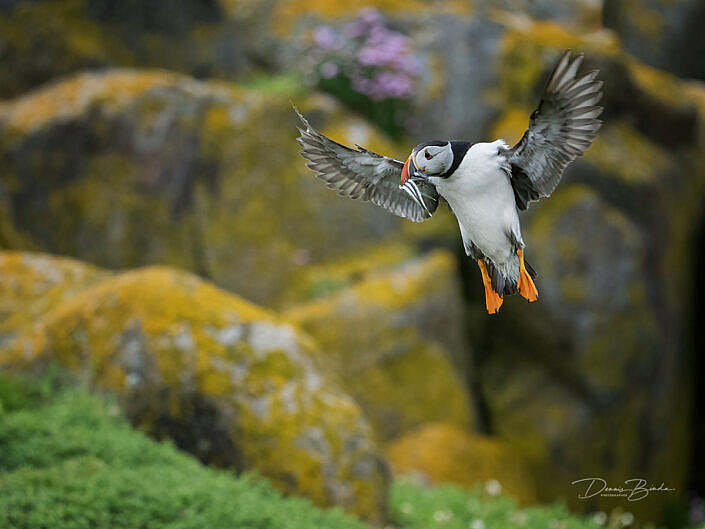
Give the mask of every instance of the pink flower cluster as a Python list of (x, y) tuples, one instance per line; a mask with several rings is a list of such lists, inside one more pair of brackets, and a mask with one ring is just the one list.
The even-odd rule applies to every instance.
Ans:
[(382, 15), (374, 8), (363, 8), (357, 18), (339, 28), (324, 25), (317, 27), (314, 33), (314, 47), (311, 54), (318, 75), (323, 79), (330, 79), (342, 74), (348, 78), (353, 89), (358, 92), (378, 101), (390, 98), (403, 99), (411, 96), (416, 79), (419, 74), (419, 64), (412, 51), (410, 40), (407, 36), (386, 27)]

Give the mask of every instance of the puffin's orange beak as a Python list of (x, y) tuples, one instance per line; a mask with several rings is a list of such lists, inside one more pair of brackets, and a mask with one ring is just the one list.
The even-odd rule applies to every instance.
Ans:
[(409, 169), (410, 164), (414, 171), (415, 171), (415, 166), (410, 155), (403, 167), (401, 175), (401, 184), (399, 185), (403, 185), (406, 183), (410, 176)]

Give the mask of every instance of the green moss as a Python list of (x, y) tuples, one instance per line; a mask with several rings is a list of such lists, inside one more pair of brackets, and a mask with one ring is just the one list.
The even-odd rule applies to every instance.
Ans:
[(21, 410), (0, 418), (0, 526), (20, 529), (86, 527), (132, 528), (137, 527), (168, 528), (223, 527), (256, 528), (299, 527), (362, 528), (367, 526), (337, 510), (320, 511), (305, 500), (284, 498), (263, 480), (251, 476), (235, 477), (231, 472), (208, 469), (167, 443), (157, 443), (131, 429), (113, 402), (90, 396), (79, 390), (64, 390), (40, 407)]
[(446, 486), (429, 488), (420, 486), (409, 480), (398, 480), (392, 488), (391, 501), (391, 516), (395, 526), (411, 529), (433, 529), (438, 528), (455, 529), (478, 528), (495, 529), (544, 529), (548, 527), (556, 527), (568, 529), (596, 529), (601, 527), (609, 529), (617, 529), (623, 526), (621, 515), (625, 512), (621, 509), (616, 509), (606, 516), (604, 512), (599, 516), (581, 517), (570, 514), (564, 505), (559, 504), (518, 509), (514, 501), (504, 495), (494, 496), (484, 490), (479, 489), (469, 492), (453, 486)]
[(387, 445), (385, 452), (395, 476), (414, 475), (433, 484), (452, 483), (467, 489), (483, 486), (491, 480), (499, 481), (505, 493), (526, 505), (536, 502), (536, 492), (532, 477), (525, 463), (514, 447), (495, 438), (473, 434), (466, 430), (447, 423), (429, 423), (404, 435), (399, 439)]
[(117, 394), (131, 419), (142, 429), (158, 437), (189, 438), (186, 448), (196, 450), (205, 461), (257, 470), (284, 492), (306, 496), (320, 506), (340, 505), (361, 516), (379, 521), (385, 511), (387, 476), (370, 429), (357, 404), (319, 369), (315, 359), (323, 356), (307, 337), (269, 312), (187, 274), (160, 266), (122, 274), (104, 281), (58, 304), (8, 348), (0, 350), (0, 365), (40, 370), (55, 362), (88, 385)]
[[(169, 443), (158, 443), (131, 429), (114, 400), (87, 395), (82, 389), (65, 388), (44, 393), (29, 406), (18, 406), (0, 417), (0, 525), (22, 529), (91, 527), (96, 529), (147, 527), (151, 528), (188, 529), (204, 527), (236, 527), (242, 529), (308, 528), (363, 529), (368, 526), (336, 509), (321, 511), (306, 500), (284, 497), (261, 478), (250, 475), (235, 476), (232, 472), (204, 467), (193, 458), (178, 451)], [(572, 516), (560, 505), (518, 509), (513, 501), (493, 488), (468, 491), (451, 486), (426, 488), (407, 480), (398, 480), (391, 489), (390, 525), (404, 529), (463, 528), (524, 528), (535, 529), (558, 526), (568, 529), (619, 528), (620, 512), (614, 511), (603, 525), (594, 519)], [(36, 391), (36, 383), (22, 381), (23, 391)], [(17, 389), (17, 382), (0, 376), (0, 389), (7, 381)]]
[[(544, 312), (527, 320), (518, 308), (511, 321), (526, 321), (524, 326), (496, 331), (489, 346), (493, 352), (483, 369), (483, 386), (498, 437), (511, 442), (529, 463), (540, 487), (538, 491), (543, 500), (562, 495), (576, 509), (586, 506), (572, 494), (566, 495), (566, 486), (578, 476), (598, 475), (611, 482), (621, 483), (625, 476), (637, 474), (658, 483), (664, 481), (679, 489), (684, 486), (684, 475), (689, 467), (684, 430), (689, 414), (668, 414), (665, 410), (684, 403), (687, 393), (679, 388), (656, 397), (649, 388), (627, 383), (635, 371), (645, 369), (654, 359), (673, 354), (671, 337), (659, 319), (663, 309), (660, 301), (657, 310), (651, 303), (663, 276), (648, 249), (651, 243), (643, 221), (638, 222), (586, 185), (563, 185), (529, 215), (523, 231), (528, 257), (545, 282), (538, 282), (541, 302), (526, 309)], [(658, 522), (665, 506), (676, 499), (664, 494), (631, 507), (638, 516)], [(659, 439), (663, 447), (644, 461), (644, 438)], [(517, 359), (517, 346), (541, 355), (540, 362), (530, 358)], [(604, 498), (595, 501), (595, 508), (610, 510), (617, 502)]]

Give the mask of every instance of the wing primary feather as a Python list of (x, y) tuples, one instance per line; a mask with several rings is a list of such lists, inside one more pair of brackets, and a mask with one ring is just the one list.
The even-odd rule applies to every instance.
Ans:
[(375, 153), (355, 144), (355, 150), (327, 137), (312, 127), (307, 120), (294, 105), (294, 109), (304, 127), (297, 127), (299, 134), (297, 140), (301, 148), (301, 155), (307, 160), (306, 164), (327, 187), (336, 191), (341, 196), (369, 201), (388, 210), (396, 215), (418, 222), (430, 217), (436, 211), (439, 201), (439, 196), (435, 186), (427, 182), (411, 183), (408, 187), (400, 188), (401, 174), (404, 164), (398, 160)]
[(598, 118), (604, 109), (596, 104), (601, 100), (603, 81), (596, 80), (599, 70), (594, 70), (578, 77), (578, 72), (584, 60), (582, 52), (574, 56), (568, 49), (560, 58), (550, 77), (537, 109), (531, 116), (529, 127), (521, 139), (513, 148), (502, 151), (507, 158), (511, 168), (511, 179), (518, 207), (525, 210), (531, 201), (550, 195), (557, 185), (566, 167), (588, 148), (603, 123)]

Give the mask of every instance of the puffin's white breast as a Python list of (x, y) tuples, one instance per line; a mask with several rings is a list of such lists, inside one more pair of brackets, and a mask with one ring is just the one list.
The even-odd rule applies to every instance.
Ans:
[(510, 237), (512, 233), (521, 242), (521, 234), (514, 196), (508, 175), (501, 166), (507, 161), (499, 152), (500, 147), (506, 147), (506, 143), (501, 139), (491, 143), (478, 143), (471, 146), (457, 170), (447, 179), (436, 178), (432, 180), (439, 192), (448, 202), (458, 220), (463, 238), (468, 238), (488, 257), (498, 264), (504, 263), (515, 256)]

